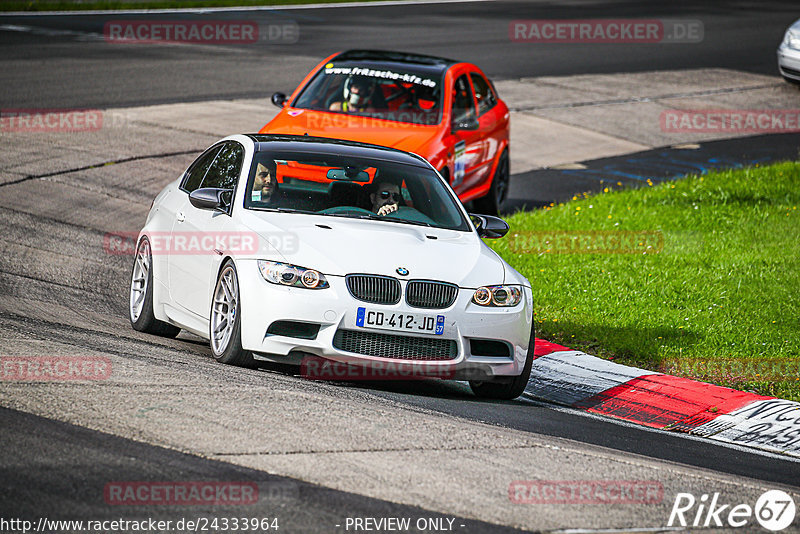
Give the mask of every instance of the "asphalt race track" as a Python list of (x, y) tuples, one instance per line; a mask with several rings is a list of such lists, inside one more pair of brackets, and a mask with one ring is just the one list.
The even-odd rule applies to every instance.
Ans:
[[(775, 51), (787, 26), (796, 18), (796, 7), (792, 2), (762, 1), (735, 2), (732, 9), (712, 0), (702, 0), (686, 3), (638, 1), (498, 2), (396, 6), (248, 12), (247, 19), (265, 25), (296, 21), (301, 38), (293, 43), (276, 42), (253, 45), (214, 47), (145, 47), (131, 51), (127, 47), (97, 46), (92, 34), (102, 40), (104, 24), (110, 20), (143, 18), (140, 14), (126, 15), (6, 17), (0, 14), (0, 24), (34, 27), (33, 31), (0, 31), (0, 45), (14, 54), (4, 54), (0, 101), (19, 107), (111, 107), (202, 100), (263, 97), (279, 90), (287, 92), (322, 58), (338, 50), (354, 48), (399, 49), (478, 63), (493, 79), (511, 79), (532, 76), (721, 67), (775, 75)], [(702, 19), (706, 33), (701, 47), (689, 44), (607, 45), (588, 44), (550, 45), (545, 49), (509, 42), (508, 25), (512, 20), (576, 18), (577, 14), (584, 18), (645, 18)], [(222, 12), (213, 14), (215, 20), (242, 19), (242, 12)]]
[[(90, 383), (0, 383), (0, 518), (51, 519), (177, 518), (235, 516), (279, 518), (281, 532), (348, 532), (347, 518), (407, 517), (461, 532), (564, 531), (658, 531), (666, 525), (677, 493), (721, 494), (726, 503), (754, 502), (766, 489), (783, 489), (800, 499), (800, 462), (785, 457), (629, 425), (523, 398), (510, 402), (476, 401), (465, 384), (434, 381), (391, 383), (308, 382), (277, 366), (248, 371), (215, 363), (206, 344), (184, 333), (173, 341), (133, 332), (126, 317), (131, 256), (109, 254), (102, 248), (105, 232), (140, 229), (154, 195), (191, 161), (207, 139), (178, 121), (155, 139), (144, 139), (132, 128), (124, 150), (95, 146), (92, 137), (80, 134), (49, 146), (0, 131), (3, 160), (32, 147), (37, 163), (0, 175), (0, 356), (84, 355), (108, 358), (114, 371), (109, 379)], [(296, 23), (301, 34), (297, 42), (260, 43), (256, 46), (119, 46), (102, 42), (103, 26), (110, 18), (141, 18), (145, 15), (0, 15), (0, 109), (110, 108), (267, 97), (276, 90), (289, 91), (322, 56), (347, 47), (399, 49), (474, 61), (497, 81), (549, 75), (573, 75), (721, 67), (774, 77), (775, 49), (786, 27), (799, 16), (796, 2), (614, 2), (588, 1), (564, 2), (476, 2), (214, 13), (215, 20), (251, 17), (261, 24)], [(690, 155), (668, 148), (586, 161), (582, 170), (537, 169), (513, 177), (509, 208), (535, 207), (603, 186), (590, 173), (614, 171), (629, 176), (624, 185), (637, 185), (637, 175), (666, 179), (690, 170), (798, 157), (797, 133), (706, 142)], [(550, 45), (544, 49), (508, 42), (508, 23), (516, 19), (575, 18), (577, 10), (582, 18), (666, 18), (703, 20), (706, 37), (701, 45)], [(103, 488), (114, 481), (248, 481), (258, 485), (260, 500), (251, 506), (124, 506), (108, 504)], [(650, 504), (518, 504), (509, 499), (509, 485), (516, 480), (653, 480), (663, 486), (663, 500)], [(49, 167), (49, 151), (74, 151), (75, 161), (108, 153), (111, 162), (139, 151), (148, 157), (100, 167)], [(686, 168), (671, 166), (679, 155)]]

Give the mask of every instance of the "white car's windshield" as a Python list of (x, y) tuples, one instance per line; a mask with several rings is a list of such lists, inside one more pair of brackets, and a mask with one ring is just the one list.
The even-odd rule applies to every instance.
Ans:
[(466, 231), (470, 228), (457, 203), (432, 169), (373, 159), (310, 154), (260, 151), (255, 154), (247, 182), (244, 205), (245, 209), (288, 211), (330, 216), (371, 219)]
[(394, 68), (368, 67), (351, 62), (329, 64), (322, 68), (305, 88), (292, 105), (297, 108), (325, 111), (372, 117), (393, 121), (427, 125), (440, 124), (442, 106), (441, 75), (433, 76), (429, 73), (408, 68), (400, 70)]

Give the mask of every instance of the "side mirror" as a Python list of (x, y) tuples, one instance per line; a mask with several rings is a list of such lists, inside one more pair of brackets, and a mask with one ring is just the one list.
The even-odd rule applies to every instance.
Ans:
[(510, 228), (508, 224), (502, 219), (498, 217), (487, 215), (470, 214), (471, 219), (476, 228), (478, 235), (482, 238), (500, 238), (506, 235)]
[(276, 106), (280, 108), (284, 107), (285, 101), (286, 103), (287, 97), (285, 93), (279, 92), (275, 92), (271, 98), (271, 102)]
[(477, 118), (471, 115), (464, 117), (459, 119), (453, 122), (452, 127), (452, 131), (468, 130), (470, 131), (479, 129), (479, 122)]
[(223, 212), (227, 211), (228, 203), (223, 196), (231, 190), (216, 188), (202, 188), (194, 190), (190, 193), (189, 198), (192, 205), (199, 209), (222, 211)]

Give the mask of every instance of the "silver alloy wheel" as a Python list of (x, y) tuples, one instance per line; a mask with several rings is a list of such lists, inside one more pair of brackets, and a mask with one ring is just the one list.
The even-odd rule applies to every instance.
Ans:
[(135, 256), (135, 261), (132, 273), (129, 302), (129, 310), (132, 321), (136, 322), (141, 314), (145, 303), (148, 287), (148, 283), (150, 267), (150, 249), (149, 242), (144, 238), (140, 243)]
[(238, 284), (235, 271), (231, 265), (227, 265), (220, 275), (214, 293), (211, 314), (211, 343), (213, 352), (218, 355), (222, 354), (227, 348), (232, 338), (238, 307)]

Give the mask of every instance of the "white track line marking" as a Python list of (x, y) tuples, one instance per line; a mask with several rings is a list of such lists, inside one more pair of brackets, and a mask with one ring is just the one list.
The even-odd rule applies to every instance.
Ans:
[(284, 10), (282, 11), (360, 7), (358, 8), (393, 6), (404, 6), (411, 5), (490, 2), (495, 0), (411, 0), (407, 1), (393, 0), (380, 0), (372, 2), (349, 2), (293, 5), (294, 4), (280, 4), (265, 6), (253, 6), (194, 8), (153, 9), (127, 10), (102, 10), (25, 12), (23, 11), (0, 13), (0, 17), (11, 16), (49, 16), (102, 15), (114, 14), (125, 15), (181, 13), (200, 14), (207, 13)]
[(80, 40), (100, 41), (104, 40), (104, 36), (100, 34), (92, 32), (83, 32), (71, 30), (55, 29), (33, 26), (6, 24), (0, 25), (0, 31), (12, 31), (29, 33), (33, 35), (52, 36), (59, 36), (76, 37)]
[(618, 529), (574, 529), (558, 530), (550, 531), (554, 534), (613, 534), (620, 533), (620, 534), (631, 533), (629, 534), (644, 532), (683, 532), (687, 530), (682, 527), (642, 527), (640, 528)]
[(572, 529), (558, 530), (550, 531), (554, 534), (614, 534), (618, 533), (623, 534), (628, 533), (653, 532), (682, 532), (686, 531), (686, 528), (680, 527), (642, 527), (640, 528), (612, 529)]

